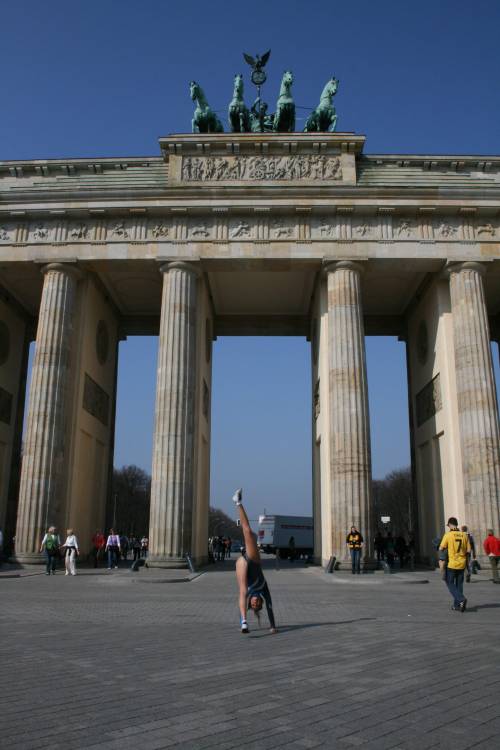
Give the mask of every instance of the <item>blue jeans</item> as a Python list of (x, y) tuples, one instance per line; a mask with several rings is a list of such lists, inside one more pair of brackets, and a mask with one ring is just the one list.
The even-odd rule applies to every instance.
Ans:
[(454, 607), (458, 607), (465, 599), (463, 592), (464, 574), (464, 569), (456, 569), (446, 568), (446, 577), (445, 581), (448, 589), (454, 600)]
[(360, 573), (360, 565), (361, 553), (361, 549), (351, 549), (350, 551), (352, 567), (352, 573)]
[(109, 547), (108, 550), (108, 568), (114, 567), (117, 566), (118, 560), (118, 554), (117, 556), (118, 548), (116, 547)]
[(56, 562), (57, 558), (55, 554), (52, 554), (45, 550), (46, 558), (46, 571), (48, 574), (53, 573), (55, 573), (56, 566)]

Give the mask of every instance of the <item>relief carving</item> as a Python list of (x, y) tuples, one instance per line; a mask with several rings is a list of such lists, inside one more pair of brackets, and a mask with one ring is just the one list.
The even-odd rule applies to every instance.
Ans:
[(111, 230), (111, 235), (126, 239), (129, 237), (129, 234), (124, 222), (125, 221), (119, 221), (114, 224)]
[(47, 239), (49, 236), (49, 229), (45, 226), (42, 224), (37, 224), (33, 232), (33, 237), (36, 239)]
[(201, 224), (190, 227), (190, 235), (193, 237), (209, 237), (210, 233), (205, 224)]
[(363, 222), (365, 223), (358, 224), (353, 226), (353, 233), (357, 236), (362, 238), (368, 236), (366, 235), (371, 235), (373, 227), (369, 223)]
[(272, 227), (273, 234), (275, 239), (286, 238), (291, 238), (294, 234), (294, 228), (290, 226), (285, 224), (280, 220), (274, 220)]
[(442, 407), (442, 401), (440, 383), (440, 376), (439, 373), (416, 395), (416, 408), (417, 426), (419, 427), (426, 421), (434, 416)]
[(85, 224), (81, 224), (72, 228), (69, 234), (72, 239), (86, 239), (88, 234), (88, 228)]
[(342, 179), (341, 163), (339, 157), (333, 157), (309, 155), (299, 156), (267, 157), (251, 156), (221, 157), (209, 157), (205, 158), (188, 156), (183, 158), (181, 174), (183, 181), (216, 181), (249, 180), (338, 180)]
[(10, 238), (8, 231), (2, 226), (0, 226), (0, 241), (5, 240), (9, 240)]
[(408, 238), (412, 236), (415, 232), (416, 228), (409, 220), (401, 219), (398, 223), (395, 229), (395, 233), (398, 237), (403, 238)]
[(83, 409), (100, 421), (104, 426), (108, 427), (109, 413), (109, 396), (86, 372), (85, 374), (83, 400)]
[(152, 232), (153, 237), (157, 239), (163, 237), (167, 237), (169, 234), (169, 227), (163, 223), (159, 222), (153, 227)]
[(229, 233), (229, 237), (234, 239), (239, 238), (250, 238), (252, 233), (249, 223), (241, 219), (237, 224), (231, 227)]
[(478, 236), (480, 235), (484, 235), (492, 237), (496, 236), (495, 235), (495, 229), (490, 222), (483, 223), (485, 224), (478, 225), (476, 231)]
[(442, 222), (438, 228), (438, 232), (441, 237), (448, 238), (452, 237), (456, 235), (458, 230), (457, 227), (448, 222)]
[(326, 223), (322, 223), (319, 227), (320, 236), (324, 238), (330, 238), (335, 237), (336, 233), (336, 226)]

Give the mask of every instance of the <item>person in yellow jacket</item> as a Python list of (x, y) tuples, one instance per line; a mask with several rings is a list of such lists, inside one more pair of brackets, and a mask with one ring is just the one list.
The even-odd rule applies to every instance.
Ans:
[(466, 568), (468, 556), (472, 553), (468, 534), (458, 529), (458, 520), (453, 517), (449, 517), (447, 524), (449, 531), (444, 534), (439, 547), (441, 562), (446, 561), (446, 567), (444, 579), (453, 599), (452, 609), (455, 611), (465, 612), (467, 604), (467, 600), (463, 594), (464, 574)]

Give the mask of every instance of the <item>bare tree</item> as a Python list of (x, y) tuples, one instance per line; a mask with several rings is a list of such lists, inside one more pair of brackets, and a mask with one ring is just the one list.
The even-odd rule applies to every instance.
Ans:
[(410, 466), (402, 469), (395, 470), (387, 474), (383, 480), (373, 480), (373, 502), (376, 527), (380, 528), (382, 516), (390, 516), (390, 529), (394, 535), (400, 534), (406, 536), (415, 530), (412, 510), (413, 506), (413, 489), (411, 471)]

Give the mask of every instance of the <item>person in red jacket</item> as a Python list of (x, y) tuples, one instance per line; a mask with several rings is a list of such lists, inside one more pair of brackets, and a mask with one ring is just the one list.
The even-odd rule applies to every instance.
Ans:
[(500, 558), (500, 538), (495, 536), (492, 529), (488, 529), (488, 535), (483, 543), (484, 551), (488, 556), (490, 561), (492, 573), (492, 579), (494, 583), (500, 583), (498, 571), (498, 562)]

